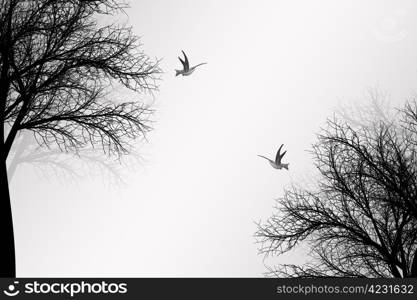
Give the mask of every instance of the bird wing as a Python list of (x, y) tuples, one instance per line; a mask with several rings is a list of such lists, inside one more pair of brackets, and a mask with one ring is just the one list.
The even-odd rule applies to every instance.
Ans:
[(185, 68), (185, 62), (182, 58), (178, 57), (178, 58), (180, 61), (183, 67), (184, 70)]
[(281, 162), (281, 161), (284, 156), (287, 152), (288, 151), (285, 151), (281, 154), (280, 159), (280, 164)]
[(274, 162), (272, 160), (264, 156), (260, 155), (258, 155), (258, 156), (267, 160), (270, 162)]
[(184, 56), (184, 60), (183, 67), (184, 65), (184, 70), (187, 71), (189, 70), (189, 63), (188, 58), (184, 51), (182, 49), (182, 52)]
[(191, 68), (194, 69), (202, 65), (207, 64), (206, 62), (202, 63), (196, 65)]
[(282, 144), (279, 148), (276, 155), (276, 159), (275, 160), (276, 164), (280, 164), (281, 162), (282, 156), (280, 152), (284, 144)]

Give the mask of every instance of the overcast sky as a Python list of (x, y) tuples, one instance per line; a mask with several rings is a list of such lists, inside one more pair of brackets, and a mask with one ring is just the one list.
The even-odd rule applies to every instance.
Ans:
[[(125, 185), (114, 185), (102, 179), (100, 174), (66, 182), (50, 176), (42, 176), (30, 165), (21, 165), (11, 183), (11, 190), (17, 252), (17, 274), (22, 277), (43, 276), (217, 276), (260, 277), (265, 270), (263, 257), (259, 256), (253, 235), (256, 230), (255, 221), (265, 220), (273, 211), (274, 201), (291, 182), (299, 182), (313, 173), (312, 160), (307, 152), (319, 129), (340, 104), (364, 101), (366, 88), (375, 87), (387, 92), (393, 105), (399, 105), (417, 89), (417, 1), (264, 1), (142, 0), (132, 1), (127, 13), (134, 32), (141, 37), (144, 51), (152, 57), (162, 58), (161, 66), (164, 71), (159, 93), (155, 94), (154, 131), (148, 135), (148, 142), (138, 150), (143, 158), (141, 165), (130, 166), (123, 173)], [(281, 142), (288, 151), (284, 161), (289, 163), (289, 171), (273, 169), (256, 154), (273, 157)], [(191, 64), (208, 62), (189, 77), (175, 77), (174, 69), (181, 67), (178, 57), (183, 49), (187, 53)], [(301, 261), (301, 253), (284, 258), (288, 261)]]

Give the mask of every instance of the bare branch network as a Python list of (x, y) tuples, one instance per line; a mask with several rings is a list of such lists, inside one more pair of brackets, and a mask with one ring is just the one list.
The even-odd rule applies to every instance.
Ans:
[(126, 7), (124, 3), (103, 0), (99, 1), (38, 0), (34, 1), (8, 0), (0, 0), (0, 51), (1, 73), (0, 77), (3, 124), (8, 124), (10, 128), (8, 135), (4, 138), (3, 155), (7, 156), (18, 131), (24, 129), (32, 131), (41, 145), (49, 146), (55, 144), (65, 151), (77, 151), (89, 144), (95, 147), (99, 147), (108, 154), (121, 154), (128, 151), (129, 141), (142, 135), (150, 129), (149, 118), (152, 111), (138, 101), (123, 101), (123, 99), (112, 99), (111, 86), (116, 82), (135, 92), (148, 92), (156, 90), (160, 72), (157, 61), (153, 62), (141, 51), (138, 39), (133, 33), (131, 28), (115, 24), (99, 26), (98, 19), (119, 13)]
[(417, 144), (417, 123), (416, 102), (408, 104), (401, 113), (404, 118), (394, 123), (381, 121), (355, 130), (346, 123), (336, 119), (328, 121), (326, 129), (320, 134), (312, 152), (316, 167), (320, 175), (315, 189), (296, 186), (286, 190), (284, 196), (278, 200), (276, 213), (263, 224), (259, 224), (256, 236), (260, 245), (260, 252), (265, 255), (283, 254), (302, 244), (310, 249), (311, 261), (303, 265), (285, 264), (270, 268), (269, 276), (300, 277), (417, 277)]
[(102, 180), (105, 185), (112, 187), (126, 185), (125, 178), (126, 172), (134, 171), (136, 167), (143, 163), (143, 158), (137, 151), (137, 146), (129, 151), (129, 155), (110, 157), (106, 157), (102, 152), (90, 147), (83, 148), (82, 152), (77, 153), (69, 152), (64, 152), (57, 148), (48, 148), (40, 146), (31, 133), (27, 131), (23, 131), (16, 139), (8, 158), (7, 174), (9, 183), (13, 181), (17, 170), (26, 164), (30, 165), (36, 171), (39, 176), (48, 180), (52, 178), (64, 184), (77, 181), (84, 178), (97, 179)]

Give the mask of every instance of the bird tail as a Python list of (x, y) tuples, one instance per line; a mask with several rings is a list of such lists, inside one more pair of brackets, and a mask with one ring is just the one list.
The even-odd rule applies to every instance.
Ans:
[(181, 74), (181, 71), (179, 70), (175, 70), (176, 74), (174, 75), (177, 76)]
[(289, 163), (287, 164), (283, 164), (283, 168), (286, 168), (284, 169), (289, 170)]

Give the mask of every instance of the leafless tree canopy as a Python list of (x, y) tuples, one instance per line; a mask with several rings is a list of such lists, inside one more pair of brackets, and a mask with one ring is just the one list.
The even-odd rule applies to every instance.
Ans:
[(390, 101), (389, 94), (377, 87), (369, 87), (361, 98), (354, 102), (350, 101), (349, 104), (342, 104), (337, 107), (335, 112), (337, 117), (342, 119), (355, 129), (359, 128), (372, 126), (376, 122), (383, 122), (387, 124), (393, 122), (396, 118), (399, 111), (392, 109)]
[(36, 172), (39, 176), (48, 180), (53, 179), (65, 184), (87, 178), (94, 179), (100, 179), (103, 183), (112, 187), (125, 185), (125, 175), (143, 163), (143, 159), (139, 152), (135, 151), (139, 148), (135, 145), (135, 149), (130, 150), (129, 154), (122, 157), (106, 157), (102, 152), (90, 147), (83, 148), (79, 153), (63, 152), (56, 148), (48, 147), (50, 148), (43, 147), (38, 144), (31, 133), (27, 132), (22, 132), (16, 139), (8, 157), (8, 161), (7, 172), (9, 184), (12, 182), (18, 170), (26, 165), (30, 165)]
[(115, 24), (100, 26), (98, 19), (124, 11), (125, 4), (109, 0), (35, 0), (31, 1), (15, 0), (0, 0), (0, 97), (3, 126), (8, 125), (8, 134), (4, 137), (3, 156), (7, 156), (18, 131), (26, 129), (33, 132), (40, 143), (47, 146), (54, 143), (62, 149), (75, 151), (89, 144), (100, 147), (108, 154), (120, 154), (127, 151), (129, 140), (138, 137), (149, 129), (148, 118), (150, 110), (136, 101), (123, 101), (123, 99), (112, 99), (111, 86), (114, 82), (134, 91), (151, 91), (157, 88), (156, 81), (160, 72), (156, 62), (152, 62), (139, 48), (138, 38), (133, 34), (131, 28)]
[(296, 186), (286, 190), (283, 198), (278, 200), (277, 211), (269, 220), (260, 225), (256, 234), (261, 246), (260, 251), (264, 254), (282, 254), (300, 245), (308, 246), (311, 251), (311, 261), (303, 265), (282, 265), (270, 269), (271, 275), (291, 277), (321, 277), (325, 276), (346, 277), (417, 277), (417, 216), (416, 212), (417, 180), (416, 132), (412, 126), (417, 123), (416, 105), (410, 104), (401, 112), (404, 117), (403, 122), (391, 123), (377, 122), (372, 125), (354, 129), (344, 122), (335, 119), (329, 120), (327, 128), (320, 134), (312, 152), (316, 166), (320, 174), (316, 188), (307, 188)]
[[(25, 130), (32, 132), (40, 146), (52, 147), (56, 146), (62, 151), (78, 152), (81, 148), (99, 148), (107, 154), (119, 156), (130, 151), (130, 141), (142, 136), (149, 128), (148, 115), (152, 112), (139, 102), (126, 99), (115, 99), (114, 86), (122, 86), (125, 90), (133, 92), (150, 92), (157, 89), (156, 81), (160, 72), (157, 61), (153, 63), (139, 48), (138, 39), (129, 27), (110, 22), (113, 16), (124, 12), (125, 4), (119, 1), (109, 0), (0, 0), (0, 183), (0, 235), (2, 239), (2, 251), (5, 255), (0, 256), (0, 277), (15, 277), (15, 255), (13, 225), (8, 184), (7, 158), (19, 132)], [(29, 155), (32, 160), (38, 157)]]

